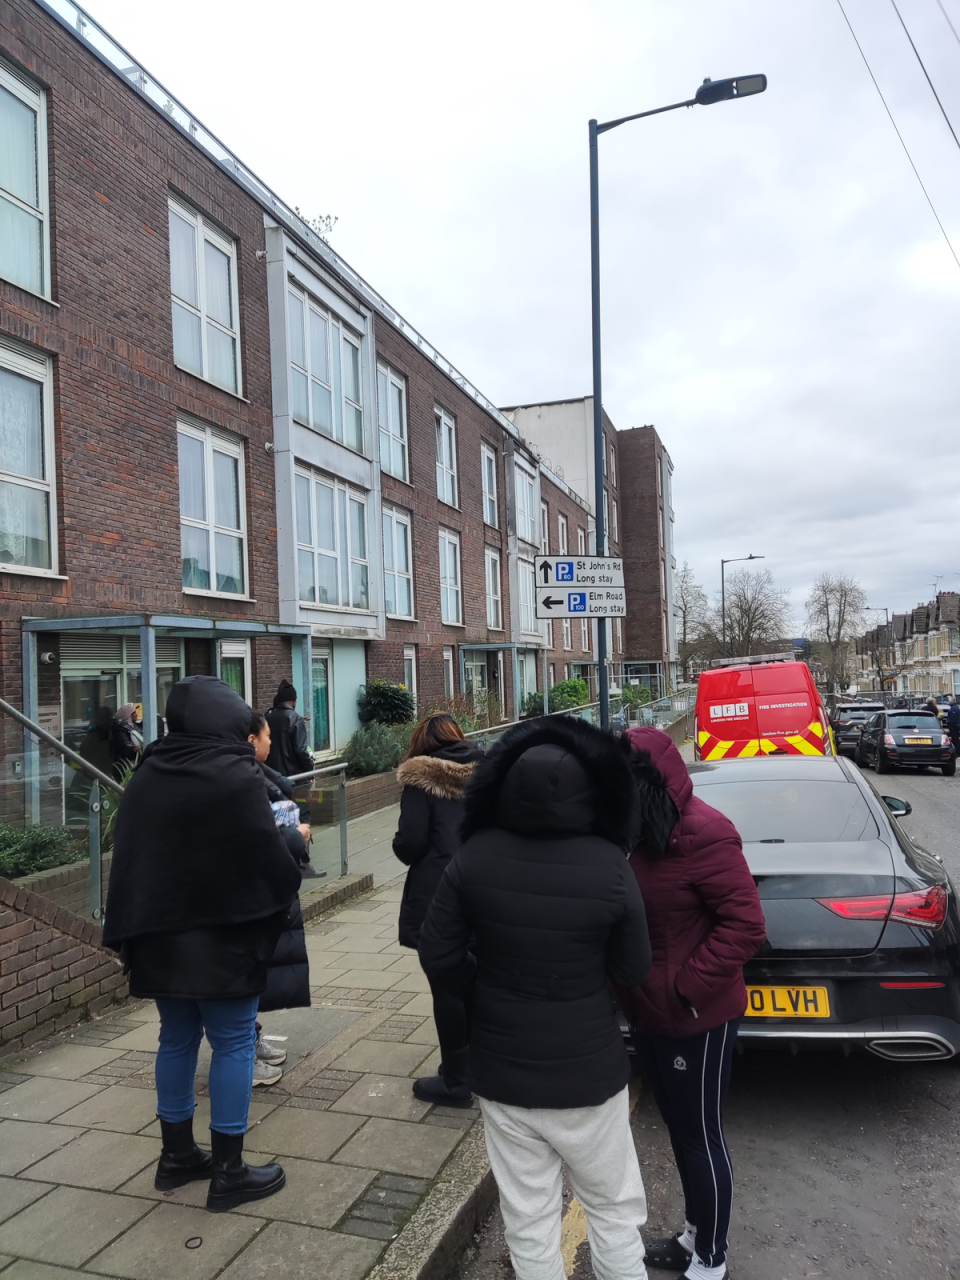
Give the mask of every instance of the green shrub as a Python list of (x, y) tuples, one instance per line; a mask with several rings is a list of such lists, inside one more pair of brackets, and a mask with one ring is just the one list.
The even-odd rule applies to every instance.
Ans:
[(653, 699), (649, 688), (643, 685), (635, 685), (625, 684), (622, 690), (621, 696), (624, 704), (634, 708), (648, 703)]
[(589, 687), (585, 680), (577, 678), (559, 682), (552, 687), (549, 694), (549, 707), (551, 712), (570, 709), (587, 704), (590, 700)]
[(415, 722), (411, 721), (403, 724), (394, 724), (383, 726), (397, 744), (401, 753), (401, 759), (407, 755), (415, 727)]
[(520, 714), (520, 718), (534, 718), (543, 715), (543, 694), (539, 691), (534, 691), (526, 694), (523, 699)]
[(405, 752), (389, 727), (374, 721), (361, 726), (351, 737), (342, 754), (342, 759), (347, 765), (350, 776), (359, 777), (390, 771), (396, 768)]
[[(421, 719), (432, 714), (443, 712), (450, 715), (466, 735), (486, 727), (486, 720), (478, 714), (477, 707), (474, 699), (461, 696), (451, 698), (441, 698), (422, 708), (420, 714)], [(483, 710), (486, 711), (486, 703)]]
[(77, 843), (72, 832), (66, 827), (31, 826), (19, 828), (0, 822), (0, 875), (11, 879), (83, 860), (88, 852), (82, 843)]
[(402, 684), (378, 679), (366, 683), (362, 688), (358, 701), (359, 718), (362, 725), (374, 722), (384, 725), (401, 724), (411, 722), (416, 715), (416, 705), (413, 693)]

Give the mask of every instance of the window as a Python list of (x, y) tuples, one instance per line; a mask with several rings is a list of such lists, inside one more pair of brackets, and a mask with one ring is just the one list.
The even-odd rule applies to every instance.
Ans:
[(613, 620), (614, 635), (615, 639), (616, 651), (622, 654), (624, 652), (622, 630), (622, 619), (618, 617)]
[(210, 594), (246, 595), (245, 512), (242, 445), (209, 429), (180, 423), (178, 427), (178, 445), (181, 534), (182, 584), (184, 589)]
[(579, 526), (577, 530), (578, 540), (578, 554), (582, 556), (586, 554), (586, 530)]
[(538, 630), (535, 615), (535, 576), (534, 565), (531, 561), (520, 560), (518, 566), (520, 609), (520, 630), (529, 633)]
[(612, 540), (619, 542), (619, 532), (618, 503), (614, 498), (611, 502), (611, 519), (610, 536)]
[(524, 541), (535, 545), (539, 543), (534, 475), (518, 464), (515, 468), (517, 519), (517, 536)]
[(562, 622), (563, 650), (572, 650), (572, 633), (571, 620), (565, 617)]
[(553, 619), (548, 619), (544, 621), (544, 637), (547, 649), (554, 649), (554, 640)]
[(313, 710), (312, 723), (313, 737), (312, 750), (317, 751), (329, 751), (332, 739), (331, 726), (330, 674), (330, 653), (318, 652), (315, 647), (312, 659)]
[(603, 476), (606, 477), (608, 472), (608, 460), (607, 462), (609, 443), (608, 438), (605, 434), (603, 437), (602, 462), (602, 468)]
[(548, 667), (548, 687), (551, 688), (555, 685), (555, 664), (550, 663)]
[(487, 547), (485, 551), (485, 570), (486, 592), (487, 627), (496, 630), (502, 629), (501, 574), (501, 564), (499, 552), (495, 549)]
[(252, 686), (250, 676), (250, 640), (240, 641), (219, 641), (219, 677), (239, 694), (248, 704), (252, 705)]
[(547, 504), (541, 501), (540, 532), (540, 552), (543, 556), (549, 554), (549, 514)]
[(568, 521), (566, 516), (561, 514), (558, 518), (558, 546), (559, 554), (564, 555), (568, 554)]
[(336, 317), (326, 312), (305, 293), (291, 288), (288, 292), (288, 321), (291, 368), (292, 415), (295, 420), (311, 427), (359, 452), (363, 452), (363, 420), (360, 339), (347, 331)]
[(617, 483), (616, 452), (614, 443), (611, 441), (609, 447), (609, 477), (612, 485), (616, 487)]
[(607, 550), (610, 537), (610, 520), (609, 497), (607, 489), (603, 489), (603, 517), (604, 529), (603, 548), (598, 551), (599, 554), (605, 554)]
[(563, 667), (564, 680), (568, 680), (570, 677), (570, 665), (565, 663)]
[(378, 388), (378, 412), (380, 463), (383, 470), (404, 481), (409, 481), (405, 379), (386, 366), (378, 366), (377, 374)]
[(389, 616), (413, 617), (412, 558), (412, 542), (410, 516), (398, 510), (385, 507), (382, 514), (384, 555), (385, 611)]
[(19, 77), (0, 61), (0, 241), (0, 276), (24, 288), (46, 296), (50, 295), (46, 118), (44, 93)]
[(435, 409), (437, 475), (437, 492), (439, 499), (455, 507), (458, 503), (457, 490), (455, 420), (446, 410)]
[(52, 417), (52, 382), (50, 361), (46, 358), (0, 345), (0, 568), (24, 568), (57, 573), (57, 554)]
[(369, 595), (365, 495), (318, 473), (297, 470), (295, 475), (298, 585), (299, 600), (304, 603), (362, 609), (370, 608)]
[(177, 202), (169, 201), (169, 227), (174, 359), (178, 366), (236, 394), (240, 393), (240, 359), (238, 342), (236, 244), (198, 214)]
[(483, 514), (485, 523), (494, 527), (498, 527), (497, 478), (497, 469), (496, 452), (489, 446), (484, 443), (481, 447), (481, 459), (483, 502)]
[(439, 537), (441, 603), (441, 618), (444, 623), (462, 624), (460, 557), (460, 541), (458, 533), (440, 528)]
[(413, 696), (415, 703), (417, 698), (417, 653), (416, 646), (405, 646), (403, 651), (404, 671), (403, 683)]
[(591, 652), (591, 642), (590, 621), (587, 619), (580, 619), (581, 639), (581, 647), (584, 652)]
[(444, 694), (445, 698), (453, 698), (455, 694), (454, 665), (454, 652), (452, 647), (444, 647), (443, 652), (443, 672)]

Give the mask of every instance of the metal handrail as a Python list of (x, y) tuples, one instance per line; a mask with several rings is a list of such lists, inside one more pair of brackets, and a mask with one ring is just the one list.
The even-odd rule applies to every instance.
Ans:
[(337, 764), (316, 769), (293, 775), (289, 775), (287, 780), (296, 784), (310, 779), (314, 777), (345, 771), (348, 767), (346, 763), (339, 763)]
[(528, 717), (498, 724), (491, 725), (486, 728), (468, 732), (464, 735), (465, 739), (487, 735), (493, 732), (501, 733), (529, 720), (537, 718), (550, 718), (558, 716), (567, 715), (599, 707), (599, 701), (582, 704), (575, 707), (566, 708), (535, 717)]
[(9, 715), (39, 739), (56, 750), (79, 769), (101, 784), (107, 786), (121, 796), (124, 791), (123, 786), (108, 775), (102, 772), (83, 757), (42, 728), (4, 700), (0, 698), (0, 711)]

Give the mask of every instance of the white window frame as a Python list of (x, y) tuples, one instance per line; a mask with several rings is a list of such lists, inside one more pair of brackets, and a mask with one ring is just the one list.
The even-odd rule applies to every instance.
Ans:
[(53, 578), (59, 577), (59, 551), (52, 362), (49, 357), (0, 341), (0, 367), (41, 385), (41, 420), (44, 479), (22, 476), (16, 472), (0, 471), (0, 480), (27, 488), (35, 489), (48, 494), (48, 534), (50, 562), (49, 568), (15, 565), (7, 561), (0, 561), (0, 573), (35, 576)]
[[(181, 570), (181, 590), (185, 594), (213, 597), (229, 600), (250, 599), (249, 555), (246, 504), (246, 482), (244, 445), (240, 438), (227, 435), (211, 427), (183, 419), (177, 419), (177, 433), (204, 443), (204, 480), (207, 514), (206, 521), (184, 516), (180, 510), (180, 526), (205, 529), (209, 537), (210, 588), (182, 586), (182, 565)], [(216, 524), (213, 452), (220, 452), (236, 459), (238, 464), (238, 502), (240, 526), (238, 530)], [(219, 591), (215, 585), (217, 576), (216, 555), (216, 533), (235, 538), (239, 536), (242, 547), (241, 557), (244, 580), (243, 590), (238, 593)]]
[(535, 473), (515, 460), (515, 482), (517, 538), (535, 547), (540, 543), (537, 526), (537, 489)]
[(565, 514), (559, 514), (558, 519), (558, 554), (563, 555), (568, 554), (569, 546), (569, 539), (568, 520)]
[(241, 659), (243, 663), (244, 681), (244, 700), (252, 707), (253, 703), (251, 649), (250, 640), (223, 640), (218, 643), (217, 664), (217, 675), (221, 676), (223, 659)]
[(452, 646), (443, 646), (443, 672), (444, 696), (451, 699), (455, 697), (456, 691), (454, 651)]
[(616, 651), (622, 654), (624, 651), (623, 647), (622, 624), (622, 619), (618, 617), (613, 619)]
[(611, 498), (610, 508), (611, 512), (611, 518), (610, 537), (614, 542), (619, 542), (619, 522), (618, 503), (615, 498)]
[(555, 675), (555, 663), (548, 663), (548, 687), (552, 689), (552, 688), (556, 682)]
[[(417, 645), (408, 645), (403, 648), (404, 676), (404, 684), (412, 695), (416, 704), (418, 697), (417, 647)], [(408, 682), (407, 678), (408, 663), (411, 678)]]
[(538, 631), (536, 616), (536, 588), (535, 567), (532, 561), (520, 558), (518, 562), (518, 591), (520, 611), (520, 629), (522, 633), (530, 634)]
[(547, 649), (553, 650), (554, 646), (554, 632), (552, 619), (546, 619), (544, 622), (544, 629), (543, 633)]
[[(168, 210), (192, 225), (196, 234), (197, 306), (173, 294), (171, 277), (171, 307), (179, 305), (200, 319), (201, 372), (178, 363), (174, 348), (174, 362), (187, 372), (238, 397), (242, 397), (243, 390), (236, 241), (188, 205), (169, 196)], [(203, 248), (205, 240), (228, 257), (230, 266), (232, 329), (206, 313), (206, 275)], [(214, 381), (209, 375), (207, 324), (229, 335), (234, 341), (236, 384), (233, 388)], [(169, 262), (172, 270), (172, 250)]]
[[(332, 439), (363, 456), (365, 449), (365, 429), (363, 403), (363, 348), (361, 336), (351, 331), (339, 316), (320, 303), (298, 283), (288, 279), (285, 304), (288, 345), (289, 401), (291, 418), (296, 422)], [(326, 325), (326, 377), (315, 365), (311, 330), (311, 311)], [(345, 345), (356, 351), (359, 400), (352, 399), (347, 395), (343, 367), (343, 354)], [(331, 408), (329, 430), (322, 422), (322, 415), (316, 411), (314, 383), (328, 395)], [(299, 336), (294, 334), (292, 302), (299, 304), (303, 327)], [(300, 408), (296, 388), (299, 379), (304, 379), (307, 398), (306, 411)], [(359, 435), (349, 433), (346, 425), (352, 409)], [(303, 364), (294, 358), (302, 342)]]
[[(408, 578), (409, 584), (410, 613), (406, 614), (387, 611), (387, 616), (411, 620), (415, 618), (415, 606), (413, 576), (413, 553), (412, 522), (410, 513), (385, 504), (383, 508), (384, 576), (384, 603), (385, 609), (387, 598), (386, 579), (389, 574), (396, 578)], [(395, 566), (397, 562), (397, 551), (396, 528), (399, 524), (407, 529), (408, 571), (404, 573), (397, 568), (388, 569), (387, 541), (389, 520), (391, 528), (390, 533), (392, 538), (391, 557)], [(398, 598), (398, 592), (394, 591), (394, 599)]]
[(540, 511), (540, 553), (543, 555), (549, 555), (549, 512), (547, 503), (541, 500)]
[(582, 556), (586, 554), (586, 541), (587, 543), (586, 530), (582, 527), (578, 526), (577, 530), (578, 538), (578, 554)]
[(22, 77), (6, 62), (0, 58), (0, 86), (36, 113), (37, 189), (38, 203), (35, 207), (5, 189), (0, 189), (1, 196), (17, 208), (35, 217), (40, 222), (41, 262), (41, 286), (38, 291), (19, 281), (10, 280), (17, 287), (46, 298), (51, 298), (49, 187), (46, 94), (43, 89)]
[(481, 469), (483, 504), (483, 514), (484, 522), (492, 527), (499, 527), (497, 487), (497, 452), (489, 445), (484, 442), (481, 446)]
[[(463, 626), (463, 591), (460, 535), (455, 531), (440, 527), (438, 531), (439, 549), (441, 604), (441, 620), (444, 625)], [(448, 546), (454, 549), (454, 562), (456, 573), (456, 580), (452, 583), (444, 577), (446, 555)], [(452, 597), (456, 604), (456, 617), (448, 617), (447, 601)]]
[[(298, 465), (295, 469), (294, 504), (294, 520), (297, 550), (297, 595), (300, 608), (366, 614), (371, 613), (373, 592), (370, 571), (370, 538), (369, 493), (349, 485), (327, 473)], [(301, 554), (313, 554), (313, 588), (316, 596), (320, 581), (316, 557), (322, 555), (336, 562), (339, 604), (302, 598), (300, 576)], [(333, 491), (334, 548), (324, 548), (319, 546), (316, 491), (319, 484)], [(357, 554), (352, 544), (350, 501), (363, 505), (364, 514), (364, 556)], [(296, 482), (306, 480), (309, 485), (310, 544), (300, 539), (301, 527), (299, 505), (302, 486)], [(353, 565), (367, 566), (367, 605), (353, 605)], [(341, 496), (344, 504), (347, 547), (342, 546)]]
[(566, 618), (562, 620), (562, 633), (563, 649), (566, 651), (572, 651), (572, 632), (571, 619)]
[[(407, 396), (406, 379), (386, 364), (377, 363), (379, 453), (381, 470), (406, 483), (410, 483), (408, 432)], [(402, 461), (400, 471), (394, 469), (393, 460), (395, 446), (399, 446)], [(399, 391), (399, 403), (400, 423), (394, 422), (395, 402), (393, 391)], [(385, 459), (385, 447), (388, 455)]]
[(613, 441), (609, 441), (610, 456), (609, 477), (612, 485), (616, 487), (617, 483), (616, 449)]
[(497, 549), (487, 546), (485, 550), (485, 586), (487, 629), (499, 631), (503, 629), (501, 563), (500, 553)]
[(437, 492), (438, 498), (449, 506), (458, 507), (456, 418), (445, 409), (434, 406), (437, 456), (436, 460)]
[(590, 619), (580, 618), (581, 640), (581, 647), (583, 651), (588, 653), (592, 652), (592, 647), (590, 629)]
[(608, 490), (604, 487), (603, 495), (604, 546), (598, 549), (598, 554), (606, 554), (611, 535), (610, 516), (610, 507)]

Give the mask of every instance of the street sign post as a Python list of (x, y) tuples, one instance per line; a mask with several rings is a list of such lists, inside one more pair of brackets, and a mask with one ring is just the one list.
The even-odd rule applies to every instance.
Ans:
[(540, 556), (535, 558), (535, 571), (537, 586), (536, 615), (539, 619), (585, 617), (591, 618), (624, 617), (626, 612), (622, 558), (603, 556)]

